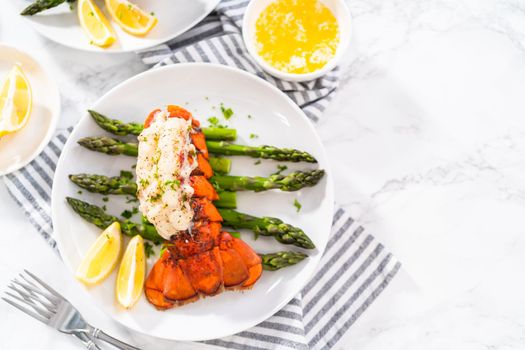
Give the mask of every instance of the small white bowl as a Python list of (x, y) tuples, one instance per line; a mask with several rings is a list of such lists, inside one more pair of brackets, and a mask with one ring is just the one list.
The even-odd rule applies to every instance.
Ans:
[(351, 38), (351, 16), (350, 11), (344, 0), (319, 0), (330, 9), (338, 21), (339, 29), (339, 43), (335, 56), (323, 67), (313, 72), (304, 74), (289, 73), (281, 71), (272, 66), (263, 59), (258, 53), (256, 48), (255, 25), (260, 14), (268, 5), (277, 0), (251, 0), (244, 14), (242, 31), (243, 33), (243, 39), (248, 51), (253, 58), (262, 69), (273, 76), (286, 81), (300, 82), (309, 81), (321, 77), (335, 67), (347, 49)]

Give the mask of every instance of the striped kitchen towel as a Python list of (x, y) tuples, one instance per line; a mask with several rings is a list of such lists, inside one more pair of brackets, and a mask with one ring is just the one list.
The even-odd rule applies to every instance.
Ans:
[[(212, 340), (205, 343), (232, 349), (331, 349), (386, 287), (402, 265), (374, 237), (354, 221), (345, 210), (338, 208), (334, 215), (331, 235), (318, 269), (312, 279), (290, 303), (272, 317), (253, 328), (226, 338)], [(334, 70), (322, 78), (306, 83), (293, 83), (281, 81), (266, 74), (252, 61), (243, 45), (240, 30), (243, 12), (248, 1), (244, 0), (221, 1), (215, 12), (185, 34), (163, 45), (138, 53), (144, 62), (152, 67), (184, 62), (213, 62), (241, 68), (271, 82), (283, 91), (302, 108), (313, 122), (317, 122), (338, 85), (338, 71)], [(4, 181), (13, 198), (23, 209), (30, 221), (56, 251), (56, 245), (52, 235), (50, 199), (53, 175), (59, 155), (70, 133), (72, 128), (59, 132), (40, 155), (25, 168), (4, 177)]]
[(321, 78), (308, 82), (298, 83), (282, 81), (269, 75), (256, 65), (249, 55), (244, 45), (241, 33), (242, 19), (244, 11), (249, 1), (245, 0), (222, 0), (213, 14), (204, 19), (201, 23), (184, 34), (162, 45), (138, 52), (144, 63), (149, 66), (160, 66), (183, 62), (210, 62), (239, 68), (254, 74), (268, 81), (283, 91), (296, 103), (300, 106), (308, 117), (314, 122), (318, 121), (331, 98), (338, 85), (338, 69), (333, 70)]
[[(311, 280), (298, 295), (272, 317), (251, 329), (226, 338), (210, 340), (205, 343), (232, 349), (252, 350), (271, 349), (330, 349), (352, 325), (385, 288), (400, 268), (400, 264), (390, 252), (361, 226), (354, 221), (345, 210), (338, 208), (334, 214), (331, 234), (324, 254), (316, 272)], [(40, 155), (27, 166), (2, 178), (13, 198), (24, 211), (31, 223), (57, 253), (56, 243), (53, 238), (50, 201), (53, 176), (59, 156), (72, 128), (58, 132)]]

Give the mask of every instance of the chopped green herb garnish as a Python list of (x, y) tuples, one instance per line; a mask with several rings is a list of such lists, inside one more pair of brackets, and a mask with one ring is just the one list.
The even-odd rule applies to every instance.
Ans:
[(220, 124), (220, 122), (218, 118), (214, 116), (211, 117), (207, 119), (213, 127), (220, 128), (227, 128), (227, 126)]
[(299, 212), (301, 210), (302, 206), (297, 200), (298, 199), (294, 199), (294, 203), (293, 204), (296, 208), (297, 212)]
[(259, 137), (257, 134), (250, 133), (252, 134), (249, 135), (250, 139), (255, 139)]
[(235, 231), (233, 232), (229, 232), (231, 236), (239, 239), (241, 238), (240, 232), (235, 232)]
[(105, 202), (108, 202), (109, 198), (108, 197), (104, 197), (101, 199)]
[(252, 119), (252, 115), (248, 115), (248, 117), (247, 115), (248, 119)]
[(151, 12), (150, 13), (151, 16), (155, 16), (155, 14), (153, 11)]
[(143, 187), (147, 187), (149, 184), (149, 180), (144, 178), (141, 178), (139, 181), (140, 185)]
[(276, 172), (271, 175), (277, 175), (288, 169), (289, 168), (285, 165), (277, 165), (277, 170), (278, 168), (277, 172)]
[(221, 103), (220, 107), (221, 111), (222, 112), (225, 119), (228, 120), (233, 116), (233, 112), (231, 108), (225, 108), (223, 104)]
[(129, 203), (138, 202), (138, 199), (135, 197), (131, 196), (127, 196), (126, 199), (126, 203)]
[(132, 172), (128, 171), (121, 170), (123, 171), (120, 172), (120, 176), (127, 179), (132, 179), (133, 177), (133, 176)]
[(133, 215), (133, 213), (132, 212), (128, 210), (124, 210), (121, 214), (121, 216), (127, 219), (130, 219)]
[(89, 15), (94, 16), (94, 14), (92, 10), (91, 12), (90, 10)]
[(132, 210), (132, 214), (137, 214), (139, 212), (138, 207), (133, 207)]
[(152, 244), (148, 242), (144, 242), (145, 253), (147, 258), (148, 258), (153, 255), (154, 255), (153, 245)]
[(157, 193), (157, 194), (151, 197), (150, 197), (149, 201), (151, 202), (155, 202), (159, 200), (162, 196), (162, 193)]
[(257, 165), (261, 164), (261, 159), (259, 159), (253, 164)]
[(174, 190), (180, 186), (180, 180), (176, 179), (172, 180), (168, 180), (164, 182), (164, 186), (169, 187)]
[(78, 189), (77, 194), (82, 195), (82, 191), (80, 189), (79, 191)]
[(217, 126), (219, 123), (219, 119), (217, 117), (213, 116), (209, 118), (208, 117), (209, 124), (213, 126)]
[(107, 209), (106, 205), (103, 205), (102, 208), (105, 212)]
[(137, 168), (136, 167), (136, 164), (134, 164), (130, 167), (133, 169)]
[(168, 243), (164, 243), (161, 248), (160, 250), (160, 254), (158, 255), (162, 256), (165, 251), (171, 246), (173, 246), (173, 244)]

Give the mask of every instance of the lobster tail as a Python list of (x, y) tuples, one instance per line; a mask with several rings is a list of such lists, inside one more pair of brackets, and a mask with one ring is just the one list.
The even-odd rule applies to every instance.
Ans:
[[(188, 158), (191, 164), (197, 163), (188, 180), (193, 190), (193, 198), (189, 199), (193, 214), (193, 221), (189, 230), (175, 232), (160, 259), (155, 263), (146, 280), (145, 291), (148, 301), (159, 309), (166, 309), (195, 301), (202, 297), (216, 295), (226, 289), (238, 290), (251, 288), (262, 274), (261, 260), (251, 247), (241, 240), (233, 237), (228, 232), (221, 232), (222, 217), (211, 201), (218, 199), (218, 194), (208, 180), (214, 174), (208, 160), (208, 152), (204, 135), (198, 128), (199, 124), (186, 109), (171, 105), (167, 109), (168, 117), (173, 118), (181, 118), (191, 122), (192, 128), (190, 139), (197, 153)], [(160, 110), (156, 110), (149, 115), (145, 124), (146, 128), (154, 122)]]

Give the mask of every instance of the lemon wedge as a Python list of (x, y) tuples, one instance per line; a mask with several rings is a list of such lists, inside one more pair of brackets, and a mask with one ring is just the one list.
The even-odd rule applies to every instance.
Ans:
[(8, 74), (6, 79), (0, 88), (0, 136), (18, 131), (26, 125), (32, 108), (32, 92), (29, 82), (21, 68), (16, 64)]
[(106, 6), (112, 18), (122, 29), (130, 34), (140, 36), (147, 34), (157, 23), (157, 18), (151, 14), (146, 13), (136, 5), (124, 0), (105, 0)]
[(116, 283), (116, 294), (118, 303), (125, 308), (131, 308), (139, 299), (142, 293), (146, 270), (146, 263), (144, 243), (143, 238), (137, 235), (130, 240), (123, 257), (119, 270)]
[(102, 47), (106, 47), (109, 46), (116, 41), (116, 37), (114, 31), (109, 22), (95, 3), (91, 0), (79, 0), (77, 8), (77, 11), (80, 23), (82, 27), (90, 39), (92, 44)]
[(114, 269), (120, 255), (122, 240), (120, 225), (117, 221), (105, 229), (90, 248), (78, 268), (75, 275), (78, 280), (88, 285), (93, 285), (99, 283), (109, 275)]

